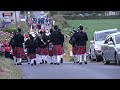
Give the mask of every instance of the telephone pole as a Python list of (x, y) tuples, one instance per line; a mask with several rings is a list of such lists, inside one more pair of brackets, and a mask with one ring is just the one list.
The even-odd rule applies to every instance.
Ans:
[(17, 22), (16, 11), (15, 12), (15, 16), (16, 28), (16, 30), (18, 25)]

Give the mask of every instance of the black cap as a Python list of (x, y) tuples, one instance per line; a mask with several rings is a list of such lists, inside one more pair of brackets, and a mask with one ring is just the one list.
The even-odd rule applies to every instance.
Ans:
[(58, 28), (58, 26), (56, 25), (54, 25), (54, 29), (57, 30)]
[(81, 30), (83, 30), (83, 26), (81, 24), (79, 28)]

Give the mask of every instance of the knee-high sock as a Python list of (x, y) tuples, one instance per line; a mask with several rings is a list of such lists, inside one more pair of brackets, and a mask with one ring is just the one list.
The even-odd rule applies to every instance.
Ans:
[(42, 62), (42, 55), (39, 55), (39, 62), (38, 60), (39, 63)]
[(19, 60), (20, 64), (22, 60), (22, 59), (21, 57)]
[(74, 56), (74, 62), (78, 61), (77, 60), (77, 58), (75, 54)]
[(31, 64), (35, 63), (34, 62), (34, 59), (31, 59)]
[(84, 62), (86, 62), (86, 52), (84, 55)]
[(40, 63), (39, 58), (39, 54), (36, 54), (36, 63)]
[(43, 61), (44, 59), (45, 61), (45, 55), (41, 55)]
[(45, 55), (44, 57), (44, 61), (47, 61), (48, 59), (48, 55)]
[(53, 62), (56, 63), (57, 61), (57, 56), (55, 54), (53, 57)]
[(82, 62), (82, 55), (78, 55), (79, 57), (79, 62)]
[(61, 55), (57, 55), (57, 63), (60, 63), (61, 57)]
[(53, 56), (50, 56), (50, 59), (53, 64)]
[(13, 56), (14, 62), (15, 65), (17, 63), (16, 58), (17, 57)]

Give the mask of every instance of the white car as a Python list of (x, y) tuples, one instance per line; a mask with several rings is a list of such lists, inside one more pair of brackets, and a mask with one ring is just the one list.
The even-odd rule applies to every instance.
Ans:
[(118, 30), (116, 27), (115, 29), (111, 29), (99, 31), (95, 31), (94, 33), (93, 40), (90, 41), (90, 57), (91, 61), (96, 60), (98, 62), (103, 60), (101, 54), (101, 46), (104, 42), (104, 41), (107, 36), (107, 35), (118, 32)]
[(115, 63), (120, 65), (120, 32), (116, 33), (114, 33), (107, 36), (105, 41), (103, 45), (101, 46), (101, 50), (103, 59), (103, 63), (105, 64), (109, 64), (111, 62), (115, 62)]

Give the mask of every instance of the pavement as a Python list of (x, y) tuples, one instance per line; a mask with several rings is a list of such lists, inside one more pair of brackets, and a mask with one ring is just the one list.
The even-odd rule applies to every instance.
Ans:
[(23, 65), (19, 66), (21, 74), (22, 74), (23, 79), (120, 79), (120, 66), (114, 65), (115, 64), (108, 65), (104, 65), (104, 64), (100, 62), (101, 63), (97, 63), (93, 62), (94, 63), (88, 62), (88, 64), (84, 64), (84, 62), (82, 65), (76, 64), (72, 62), (65, 62), (59, 65), (50, 65), (49, 63), (47, 64), (38, 64), (34, 66), (32, 66), (26, 63), (23, 63)]

